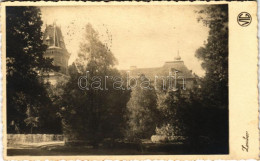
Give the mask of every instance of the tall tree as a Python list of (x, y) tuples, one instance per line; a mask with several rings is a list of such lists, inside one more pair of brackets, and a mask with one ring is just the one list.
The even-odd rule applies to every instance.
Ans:
[(204, 127), (204, 132), (213, 140), (217, 143), (222, 146), (224, 151), (227, 152), (228, 150), (228, 125), (229, 121), (228, 112), (228, 51), (228, 5), (215, 5), (211, 6), (208, 6), (204, 9), (198, 12), (200, 16), (199, 15), (198, 21), (209, 27), (209, 35), (207, 41), (204, 46), (200, 48), (196, 51), (196, 55), (202, 62), (202, 67), (206, 72), (205, 76), (201, 80), (201, 88), (199, 93), (201, 93), (200, 98), (202, 98), (200, 102), (202, 107), (205, 107), (201, 111), (201, 115), (204, 119), (204, 124), (201, 124), (202, 130)]
[[(124, 114), (128, 98), (129, 92), (125, 90), (124, 85), (120, 80), (121, 76), (117, 69), (115, 69), (116, 59), (110, 50), (100, 41), (97, 33), (89, 23), (85, 29), (84, 42), (81, 43), (78, 58), (69, 69), (70, 79), (64, 89), (64, 93), (62, 97), (63, 103), (62, 115), (64, 128), (64, 132), (68, 140), (80, 140), (87, 143), (95, 145), (104, 138), (117, 138), (122, 136), (121, 132), (124, 125)], [(118, 84), (114, 84), (116, 80)]]
[(210, 6), (203, 10), (199, 11), (200, 16), (197, 21), (202, 21), (210, 29), (208, 38), (206, 43), (204, 47), (199, 48), (196, 52), (196, 57), (202, 60), (202, 66), (206, 73), (203, 79), (202, 87), (203, 93), (208, 97), (204, 97), (210, 102), (210, 105), (219, 108), (227, 108), (228, 104), (228, 5), (217, 5), (213, 6)]
[(137, 82), (135, 87), (133, 88), (131, 93), (131, 97), (127, 104), (127, 116), (128, 127), (126, 130), (126, 134), (129, 139), (150, 139), (150, 138), (154, 133), (155, 135), (155, 129), (157, 125), (158, 121), (157, 99), (157, 96), (154, 87), (150, 84), (150, 80), (145, 77), (144, 75), (140, 75), (136, 81)]
[(38, 72), (42, 70), (48, 70), (48, 71), (56, 69), (52, 64), (52, 60), (44, 58), (43, 55), (47, 47), (43, 45), (41, 28), (42, 24), (40, 8), (35, 7), (6, 7), (6, 50), (7, 82), (7, 122), (8, 132), (21, 132), (19, 133), (28, 132), (32, 132), (32, 129), (42, 125), (39, 121), (40, 113), (39, 115), (40, 110), (47, 106), (51, 106), (50, 100), (43, 84), (38, 80)]

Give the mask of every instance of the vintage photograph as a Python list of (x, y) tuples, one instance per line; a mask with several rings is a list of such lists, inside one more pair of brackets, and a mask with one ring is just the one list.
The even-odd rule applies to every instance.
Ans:
[(6, 125), (7, 156), (46, 156), (113, 155), (196, 155), (211, 154), (226, 155), (230, 154), (229, 145), (229, 10), (228, 4), (207, 4), (194, 5), (188, 2), (187, 5), (102, 5), (68, 6), (5, 6), (6, 50)]

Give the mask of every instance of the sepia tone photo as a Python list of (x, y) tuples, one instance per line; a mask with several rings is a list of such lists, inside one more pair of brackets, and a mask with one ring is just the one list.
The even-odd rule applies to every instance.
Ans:
[[(229, 29), (229, 4), (201, 4), (193, 5), (189, 3), (185, 5), (110, 5), (56, 6), (46, 5), (6, 6), (5, 11), (6, 57), (5, 55), (6, 99), (5, 123), (6, 129), (6, 156), (44, 156), (143, 155), (230, 155), (230, 128), (229, 57), (230, 48)], [(248, 15), (242, 13), (237, 21), (242, 20), (236, 26), (250, 25)], [(242, 151), (248, 150), (246, 146), (242, 145)], [(240, 135), (248, 136), (250, 131)]]

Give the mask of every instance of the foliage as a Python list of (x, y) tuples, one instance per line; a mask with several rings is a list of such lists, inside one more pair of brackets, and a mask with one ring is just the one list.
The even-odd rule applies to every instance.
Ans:
[[(111, 51), (107, 49), (105, 45), (98, 39), (98, 33), (94, 30), (90, 24), (88, 24), (85, 31), (84, 40), (80, 46), (80, 50), (78, 54), (78, 59), (69, 67), (70, 79), (64, 88), (64, 93), (62, 96), (62, 108), (61, 113), (64, 132), (68, 140), (81, 140), (94, 145), (106, 138), (117, 138), (122, 137), (122, 130), (125, 125), (123, 116), (124, 116), (126, 106), (129, 96), (129, 92), (124, 90), (117, 90), (113, 88), (113, 79), (107, 79), (106, 85), (108, 89), (105, 89), (103, 79), (107, 76), (121, 77), (120, 73), (113, 67), (117, 63)], [(81, 76), (86, 76), (88, 70), (87, 81), (90, 89), (80, 89), (78, 85), (78, 81)], [(93, 82), (103, 82), (101, 84)], [(100, 76), (98, 78), (94, 76)], [(97, 81), (102, 79), (103, 81)], [(123, 83), (122, 86), (124, 88)]]
[(210, 29), (208, 38), (206, 43), (204, 47), (199, 48), (196, 52), (196, 57), (203, 61), (202, 64), (203, 69), (206, 71), (205, 77), (202, 80), (201, 87), (206, 100), (205, 102), (205, 106), (209, 104), (217, 108), (227, 108), (228, 102), (228, 11), (228, 5), (214, 5), (216, 6), (211, 6), (199, 12), (201, 16), (197, 19), (205, 23)]
[(173, 124), (172, 126), (169, 122), (168, 124), (164, 124), (159, 128), (160, 127), (156, 127), (156, 134), (158, 135), (170, 137), (170, 136), (174, 136), (174, 129)]
[(158, 109), (160, 110), (162, 122), (160, 126), (158, 128), (157, 133), (158, 135), (175, 136), (181, 136), (186, 135), (187, 126), (185, 125), (184, 118), (187, 117), (185, 114), (184, 110), (190, 107), (191, 103), (189, 97), (189, 95), (183, 95), (182, 91), (180, 89), (176, 91), (168, 90), (165, 94), (164, 92), (160, 92), (159, 97), (159, 104)]
[(6, 68), (7, 76), (7, 125), (8, 133), (13, 133), (17, 132), (22, 133), (26, 133), (31, 132), (31, 128), (36, 127), (42, 128), (42, 124), (38, 121), (42, 115), (40, 113), (43, 108), (51, 106), (51, 102), (45, 89), (43, 83), (39, 81), (38, 72), (42, 70), (54, 70), (58, 69), (51, 64), (52, 60), (44, 58), (43, 55), (47, 47), (43, 45), (41, 27), (42, 23), (40, 9), (36, 7), (7, 7), (6, 10), (6, 61), (7, 70)]
[(147, 85), (143, 86), (141, 85), (149, 80), (143, 75), (140, 75), (138, 79), (137, 80), (137, 86), (133, 88), (131, 93), (131, 97), (127, 104), (127, 113), (128, 127), (126, 130), (126, 136), (130, 139), (145, 139), (150, 138), (155, 133), (155, 129), (158, 121), (157, 98), (156, 93), (154, 88), (150, 84), (149, 88), (143, 88), (147, 86)]

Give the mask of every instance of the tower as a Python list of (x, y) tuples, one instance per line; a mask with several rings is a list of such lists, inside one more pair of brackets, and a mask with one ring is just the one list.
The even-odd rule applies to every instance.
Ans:
[(44, 32), (43, 39), (43, 43), (48, 46), (48, 47), (45, 53), (44, 52), (44, 57), (52, 58), (53, 60), (53, 65), (60, 67), (59, 71), (57, 72), (48, 73), (48, 78), (45, 79), (45, 81), (49, 81), (52, 84), (56, 84), (58, 80), (59, 79), (63, 77), (67, 77), (68, 71), (68, 62), (70, 55), (67, 50), (65, 45), (64, 40), (60, 27), (56, 26), (55, 22), (51, 25), (46, 25), (46, 28)]

